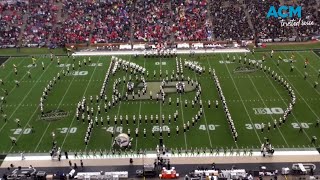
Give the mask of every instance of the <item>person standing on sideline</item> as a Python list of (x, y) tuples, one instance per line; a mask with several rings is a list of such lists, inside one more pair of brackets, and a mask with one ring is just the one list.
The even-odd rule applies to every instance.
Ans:
[(23, 152), (21, 154), (21, 160), (25, 160), (25, 156)]
[(83, 169), (84, 167), (82, 159), (80, 161), (81, 168)]
[(69, 152), (65, 151), (65, 156), (67, 160), (68, 158), (68, 153)]

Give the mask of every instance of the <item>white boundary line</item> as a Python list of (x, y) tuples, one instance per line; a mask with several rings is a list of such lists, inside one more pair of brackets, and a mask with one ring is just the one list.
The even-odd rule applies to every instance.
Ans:
[[(76, 115), (74, 115), (70, 124), (67, 132), (61, 145), (61, 149), (63, 149), (63, 146), (69, 134), (70, 130), (70, 129), (72, 126), (75, 119)], [(88, 83), (87, 84), (87, 85), (83, 94), (82, 97), (84, 97), (87, 91), (89, 86), (91, 83), (92, 77), (93, 77), (96, 70), (98, 66), (95, 66), (95, 67), (92, 73)], [(99, 58), (97, 62), (98, 63), (99, 63), (101, 56), (99, 56)]]
[[(252, 126), (253, 124), (253, 122), (250, 115), (249, 114), (247, 109), (243, 101), (243, 100), (242, 96), (241, 96), (237, 86), (236, 85), (234, 80), (231, 74), (227, 65), (226, 63), (225, 65), (227, 70), (230, 76), (236, 90), (238, 95), (239, 95), (240, 99), (241, 99), (242, 103), (247, 115), (248, 115), (248, 117), (251, 123)], [(262, 143), (262, 142), (255, 128), (254, 130), (257, 136), (260, 143), (261, 145)], [(224, 57), (220, 54), (220, 55), (224, 61)]]
[[(144, 50), (128, 50), (126, 51), (99, 51), (101, 52), (93, 51), (82, 51), (73, 53), (72, 56), (96, 56), (100, 55), (105, 56), (105, 55), (110, 56), (115, 55), (113, 56), (120, 55), (144, 55)], [(192, 50), (196, 53), (194, 54), (201, 54), (224, 53), (239, 53), (250, 52), (250, 50), (241, 48), (236, 48), (218, 49), (209, 48), (207, 49), (202, 49)], [(176, 52), (176, 54), (190, 54), (190, 50), (178, 49)]]
[[(260, 151), (253, 151), (252, 156), (247, 155), (242, 157), (234, 155), (236, 153), (230, 154), (229, 152), (225, 154), (224, 153), (214, 154), (212, 155), (208, 153), (205, 154), (201, 153), (200, 155), (194, 154), (196, 155), (181, 153), (181, 155), (174, 155), (170, 153), (166, 153), (166, 157), (170, 158), (171, 157), (176, 158), (176, 160), (181, 160), (184, 158), (189, 158), (185, 161), (191, 161), (187, 164), (192, 164), (192, 157), (193, 158), (199, 158), (203, 160), (207, 165), (209, 161), (212, 161), (216, 156), (221, 158), (225, 157), (229, 157), (233, 164), (236, 163), (238, 158), (250, 158), (246, 160), (251, 163), (256, 160), (256, 163), (270, 163), (270, 158), (274, 159), (277, 163), (281, 163), (277, 159), (278, 157), (287, 158), (293, 158), (290, 162), (297, 162), (294, 156), (303, 156), (298, 158), (301, 159), (304, 157), (308, 158), (308, 161), (312, 160), (312, 158), (319, 158), (319, 152), (313, 149), (309, 149), (301, 151), (291, 151), (279, 150), (274, 152), (273, 156), (263, 158)], [(41, 163), (45, 161), (54, 165), (52, 166), (61, 167), (61, 162), (56, 161), (52, 161), (52, 157), (46, 154), (42, 153), (32, 154), (34, 153), (25, 153), (25, 160), (21, 161), (21, 154), (11, 154), (6, 157), (3, 162), (1, 168), (7, 168), (10, 163), (19, 162), (28, 164), (29, 160), (31, 165), (35, 161)], [(125, 163), (121, 164), (126, 166), (129, 158), (128, 156), (122, 155), (120, 156), (117, 155), (113, 156), (103, 156), (98, 158), (91, 156), (85, 156), (81, 159), (92, 160), (118, 160), (125, 159)], [(151, 162), (158, 157), (155, 152), (148, 152), (144, 157), (146, 161)], [(69, 160), (80, 160), (73, 155), (69, 155)], [(142, 158), (138, 156), (133, 156), (130, 158), (137, 159), (137, 160)], [(89, 166), (95, 166), (96, 161), (92, 161)], [(61, 157), (62, 162), (65, 162), (62, 160), (66, 160), (65, 157)], [(39, 166), (46, 166), (46, 164), (42, 164)], [(263, 162), (263, 160), (269, 161), (269, 162)], [(111, 166), (110, 161), (108, 166)], [(256, 158), (261, 158), (259, 160)], [(182, 164), (183, 162), (178, 163)]]

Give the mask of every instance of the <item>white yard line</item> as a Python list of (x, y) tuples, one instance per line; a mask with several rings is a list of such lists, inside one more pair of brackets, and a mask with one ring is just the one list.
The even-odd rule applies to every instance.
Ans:
[[(183, 103), (181, 96), (181, 94), (179, 94), (180, 98), (179, 96), (179, 102), (180, 100), (179, 104), (180, 102), (181, 115), (183, 122), (183, 126), (182, 127), (184, 128), (185, 121), (182, 105), (182, 101)], [(186, 133), (188, 132), (183, 132), (184, 136), (186, 151), (188, 149), (187, 140)], [(180, 64), (177, 65), (175, 66), (180, 68)], [(178, 64), (180, 62), (178, 59)]]
[[(261, 96), (261, 95), (258, 90), (254, 83), (250, 77), (250, 75), (246, 75), (248, 76), (250, 81), (254, 87), (255, 90), (262, 101), (263, 105), (265, 106), (263, 107), (267, 107), (267, 106)], [(287, 141), (283, 135), (283, 133), (281, 131), (279, 127), (277, 128), (279, 132), (282, 137), (288, 148), (290, 147)], [(270, 113), (270, 117), (272, 118), (273, 121), (274, 118)]]
[[(319, 117), (309, 105), (304, 98), (295, 87), (292, 83), (291, 86), (294, 90), (295, 88), (295, 91), (301, 98), (309, 108), (312, 112), (317, 118), (318, 119), (320, 119)], [(284, 74), (282, 70), (277, 66), (277, 67), (281, 73), (282, 74)], [(289, 80), (287, 77), (287, 82), (289, 82)], [(277, 64), (273, 61), (273, 62), (275, 65)], [(295, 69), (297, 69), (296, 67)]]
[(317, 55), (319, 54), (316, 54), (313, 50), (312, 52), (315, 56), (316, 58), (320, 60), (320, 56)]
[[(68, 93), (73, 81), (76, 77), (77, 76), (73, 76), (72, 80), (69, 85), (62, 98), (61, 101), (60, 101), (58, 106), (57, 108), (58, 110), (61, 105), (67, 93)], [(35, 149), (34, 150), (35, 153), (41, 143), (43, 139), (47, 132), (47, 131), (51, 124), (51, 123), (50, 121), (46, 128), (39, 141)], [(79, 66), (77, 70), (81, 69), (79, 68)]]
[[(142, 100), (140, 100), (139, 105), (139, 114), (138, 112), (139, 116), (141, 112), (141, 108)], [(135, 151), (137, 151), (138, 143), (138, 138), (136, 138)], [(144, 57), (144, 69), (145, 67), (146, 57), (145, 59)], [(140, 123), (139, 122), (137, 127), (139, 130), (139, 127)]]
[[(266, 77), (274, 89), (277, 93), (280, 98), (285, 106), (287, 106), (287, 103), (286, 105), (285, 101), (280, 94), (280, 93), (277, 89), (273, 84), (271, 80), (270, 81), (270, 77)], [(293, 117), (298, 124), (301, 124), (297, 119), (293, 112), (295, 111), (292, 111), (291, 113)], [(311, 143), (311, 140), (307, 133), (304, 131), (303, 132), (306, 136)], [(263, 71), (266, 76), (268, 76), (268, 75), (267, 73)]]
[[(34, 84), (30, 89), (28, 92), (20, 102), (10, 116), (7, 120), (3, 125), (0, 130), (0, 134), (1, 132), (5, 126), (13, 116), (17, 110), (21, 107), (22, 104), (32, 91), (33, 89), (41, 78), (45, 73), (47, 69), (46, 70), (42, 72), (40, 76)], [(48, 65), (50, 66), (52, 62)]]
[[(117, 114), (117, 119), (119, 117), (120, 109), (121, 109), (122, 99), (119, 103)], [(115, 137), (113, 137), (111, 141), (110, 150), (111, 151), (113, 143)], [(123, 96), (126, 85), (124, 83), (123, 88), (121, 94)], [(116, 126), (118, 125), (114, 125), (114, 129), (112, 130), (116, 131)], [(128, 61), (130, 62), (131, 61), (131, 57), (132, 57), (131, 55)], [(127, 80), (127, 73), (125, 73), (125, 76)]]
[[(160, 123), (159, 123), (161, 128), (163, 128), (162, 125), (163, 127), (162, 122), (162, 102), (163, 101), (159, 100), (160, 108), (160, 113), (159, 120), (160, 118)], [(160, 67), (159, 76), (160, 77), (160, 70), (162, 74), (162, 60), (161, 62), (162, 58), (160, 56), (159, 61), (160, 61), (159, 64)], [(159, 81), (161, 81), (164, 80), (159, 78)], [(162, 75), (161, 77), (162, 78)]]
[[(307, 66), (307, 68), (310, 67), (314, 70), (316, 74), (318, 74), (318, 70), (316, 69), (309, 63)], [(300, 53), (298, 50), (297, 53), (302, 59), (303, 61), (304, 59), (302, 58), (304, 58)], [(313, 50), (312, 52), (315, 54)]]
[[(254, 124), (245, 105), (243, 101), (243, 99), (238, 89), (238, 88), (235, 83), (234, 78), (233, 78), (231, 73), (230, 72), (228, 67), (226, 63), (225, 65), (227, 70), (230, 76), (236, 90), (238, 95), (239, 95), (240, 98), (242, 103), (247, 115), (248, 115), (249, 120), (250, 120), (252, 126)], [(262, 142), (258, 134), (256, 129), (254, 127), (254, 130), (258, 139), (260, 143), (261, 145), (262, 143)], [(224, 61), (224, 57), (220, 54), (220, 55), (223, 59)]]
[[(15, 84), (14, 87), (9, 91), (8, 96), (14, 91), (17, 87)], [(21, 82), (25, 77), (27, 74), (28, 73), (25, 73), (22, 78), (19, 79), (20, 84)], [(7, 79), (13, 72), (13, 69), (12, 72), (11, 70), (9, 74), (8, 72), (8, 75), (3, 79)], [(21, 60), (21, 61), (18, 65), (17, 67), (21, 64), (23, 60)]]
[[(183, 124), (185, 124), (184, 113), (183, 114), (182, 102), (181, 93), (180, 96), (180, 105), (182, 116)], [(184, 135), (185, 143), (186, 151), (188, 149), (187, 140), (185, 131), (184, 133), (183, 131)]]
[[(209, 62), (208, 58), (206, 58), (207, 60), (207, 62), (210, 68), (212, 69), (212, 68)], [(237, 149), (239, 149), (237, 142), (234, 141), (235, 144)], [(204, 114), (205, 119), (206, 121), (205, 112)], [(209, 133), (208, 129), (207, 127), (208, 135)], [(207, 125), (207, 120), (206, 123)], [(226, 101), (228, 101), (227, 99)], [(218, 94), (218, 96), (219, 96), (219, 95)], [(241, 100), (242, 102), (242, 99)]]
[[(23, 128), (24, 130), (29, 124), (29, 123), (33, 118), (33, 117), (36, 113), (39, 108), (39, 105), (32, 114), (30, 118), (29, 118), (27, 122)], [(51, 62), (47, 68), (38, 79), (39, 80), (42, 76), (49, 68), (53, 62)], [(11, 146), (10, 151), (9, 149), (9, 154), (11, 152), (14, 146)], [(17, 141), (18, 141), (22, 134), (19, 134), (18, 138), (17, 136)], [(32, 87), (31, 90), (33, 89)], [(21, 102), (23, 102), (22, 100)]]
[[(301, 77), (304, 77), (304, 74), (302, 73), (301, 72), (298, 68), (293, 69), (298, 72), (300, 75), (301, 73)], [(313, 84), (309, 82), (309, 78), (308, 77), (305, 81), (309, 83), (311, 86), (311, 87), (315, 86)], [(314, 89), (317, 94), (320, 95), (320, 93), (315, 89)], [(287, 57), (283, 52), (282, 54), (287, 58)]]
[[(9, 95), (17, 88), (16, 84), (10, 91), (8, 94)], [(21, 77), (19, 81), (21, 84), (21, 82), (25, 77), (27, 74), (28, 73), (25, 73), (22, 78)], [(19, 88), (20, 88), (20, 87), (19, 86)]]
[[(95, 67), (91, 75), (89, 82), (88, 82), (84, 92), (82, 96), (83, 97), (84, 97), (89, 87), (89, 85), (90, 85), (95, 72), (98, 66), (95, 66)], [(65, 136), (61, 146), (61, 149), (63, 149), (63, 146), (68, 136), (70, 131), (67, 131), (66, 136)], [(68, 129), (70, 129), (72, 126), (76, 116), (74, 113), (74, 115)], [(98, 60), (97, 63), (99, 63), (101, 57), (100, 55)]]
[[(203, 113), (205, 121), (206, 127), (206, 129), (208, 136), (210, 144), (211, 149), (212, 148), (212, 144), (211, 137), (209, 131), (207, 120), (205, 113), (205, 108), (203, 108)], [(199, 82), (197, 78), (197, 75), (194, 70), (191, 70), (194, 74), (196, 81), (198, 81)], [(201, 96), (202, 92), (200, 95), (200, 99), (202, 102), (202, 94)], [(237, 142), (236, 145), (237, 147)]]
[[(13, 70), (12, 70), (1, 80), (6, 80), (13, 72)], [(19, 64), (16, 66), (19, 67), (24, 60), (25, 59), (21, 60), (20, 60)], [(9, 59), (3, 64), (7, 65), (5, 64), (12, 59), (10, 56)], [(1, 66), (0, 69), (2, 68)]]

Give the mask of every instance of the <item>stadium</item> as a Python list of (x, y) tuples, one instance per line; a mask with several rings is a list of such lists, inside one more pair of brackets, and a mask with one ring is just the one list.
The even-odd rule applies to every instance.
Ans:
[(200, 0), (147, 0), (0, 0), (0, 175), (5, 179), (195, 179), (313, 179), (320, 177), (320, 171), (316, 168), (320, 161), (319, 141), (320, 135), (320, 41), (320, 0), (230, 0), (222, 1)]

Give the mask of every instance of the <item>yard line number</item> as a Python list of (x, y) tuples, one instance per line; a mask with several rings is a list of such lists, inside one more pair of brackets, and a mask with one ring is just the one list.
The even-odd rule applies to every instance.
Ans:
[(284, 114), (284, 112), (282, 108), (278, 107), (274, 107), (272, 108), (253, 108), (253, 112), (254, 111), (256, 115), (261, 115), (268, 114), (266, 115), (275, 114)]
[(221, 125), (208, 124), (210, 125), (205, 126), (207, 125), (201, 125), (199, 126), (199, 130), (207, 130), (207, 129), (212, 131), (216, 129), (216, 127), (220, 126)]
[(74, 71), (69, 74), (72, 76), (83, 76), (88, 75), (88, 71)]
[[(108, 132), (112, 133), (113, 132), (121, 133), (123, 132), (123, 128), (124, 127), (120, 126), (115, 127), (111, 126), (107, 128), (103, 128)], [(210, 124), (207, 126), (202, 124), (202, 125), (199, 126), (199, 130), (208, 130), (206, 129), (213, 131), (214, 129), (215, 131), (217, 127), (221, 125), (218, 125)], [(160, 127), (162, 127), (162, 131), (164, 132), (168, 132), (169, 130), (169, 126), (165, 125), (163, 126), (159, 126), (155, 125), (157, 126), (153, 126), (152, 130), (155, 132), (159, 132), (160, 131)], [(175, 130), (174, 128), (173, 130)]]
[[(19, 135), (23, 134), (26, 135), (31, 134), (32, 130), (31, 128), (27, 128), (23, 129), (22, 128), (19, 128), (15, 129), (11, 129), (11, 131), (12, 131), (14, 135)], [(61, 134), (65, 134), (69, 132), (69, 133), (73, 134), (71, 133), (76, 133), (77, 131), (77, 127), (68, 128), (64, 127), (63, 128), (59, 128), (57, 129)]]
[(60, 128), (56, 129), (62, 134), (72, 133), (71, 134), (78, 132), (77, 131), (77, 127), (68, 128), (66, 127), (62, 127), (64, 128)]
[(31, 132), (31, 128), (27, 128), (23, 129), (22, 128), (19, 128), (15, 129), (11, 129), (11, 130), (15, 136), (16, 135), (24, 134), (27, 135), (25, 134), (30, 134)]
[[(96, 67), (102, 67), (103, 65), (103, 63), (92, 63), (87, 66)], [(61, 64), (56, 67), (59, 67), (63, 68), (66, 67), (71, 67), (72, 64)]]
[[(106, 130), (106, 131), (111, 133), (114, 132), (121, 133), (123, 132), (123, 128), (122, 126), (118, 126), (115, 128), (111, 126), (112, 127), (108, 127)], [(156, 132), (160, 131), (160, 126), (153, 126), (153, 131)], [(165, 125), (163, 126), (162, 127), (162, 131), (169, 131), (169, 127)]]
[[(155, 62), (155, 65), (160, 65), (160, 62)], [(161, 62), (161, 65), (166, 65), (166, 62)]]
[[(311, 128), (310, 127), (310, 125), (314, 124), (312, 123), (308, 123), (302, 122), (304, 123), (291, 123), (292, 127), (295, 129), (300, 129), (300, 126), (305, 129)], [(257, 123), (253, 124), (245, 124), (246, 129), (250, 130), (254, 129), (258, 129), (258, 130), (262, 129), (262, 122), (261, 124)], [(273, 129), (273, 123), (272, 121), (271, 126)], [(267, 124), (265, 124), (265, 129), (267, 128)]]

